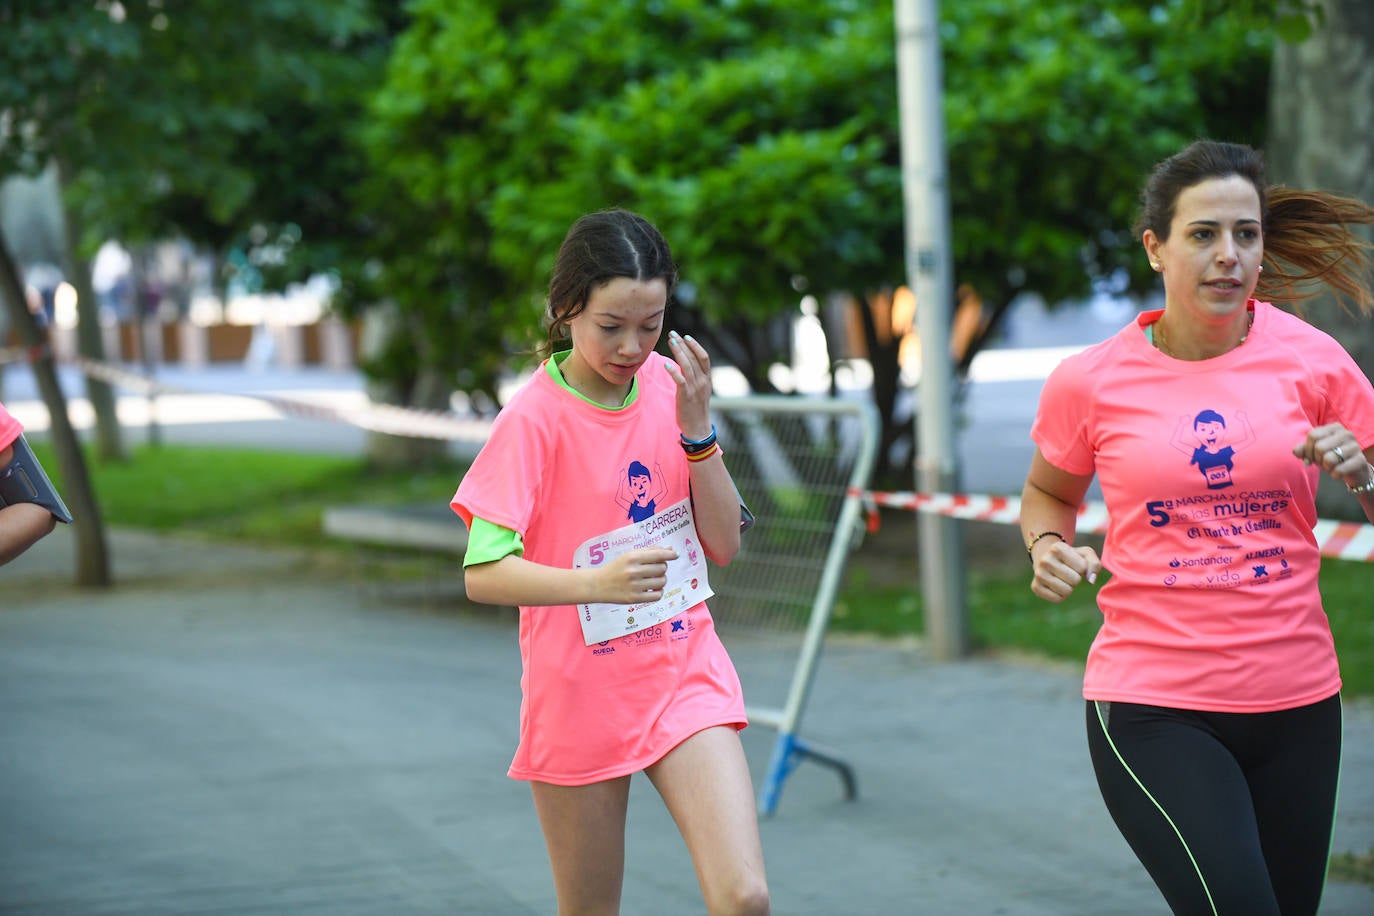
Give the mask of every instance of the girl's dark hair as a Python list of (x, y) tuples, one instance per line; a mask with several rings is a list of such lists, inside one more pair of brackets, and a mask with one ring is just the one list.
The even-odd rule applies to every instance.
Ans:
[(573, 224), (560, 247), (551, 277), (545, 315), (547, 341), (541, 349), (543, 355), (551, 354), (568, 335), (567, 324), (584, 311), (594, 289), (620, 276), (643, 282), (664, 279), (670, 301), (677, 282), (677, 269), (666, 241), (658, 230), (640, 214), (621, 209), (611, 209), (584, 215)]
[(1256, 287), (1256, 295), (1266, 299), (1301, 300), (1316, 295), (1322, 282), (1353, 302), (1364, 313), (1374, 312), (1374, 257), (1374, 245), (1351, 230), (1351, 225), (1374, 225), (1374, 209), (1359, 200), (1322, 192), (1267, 185), (1263, 156), (1259, 151), (1244, 145), (1200, 139), (1155, 167), (1141, 193), (1141, 210), (1134, 229), (1137, 239), (1149, 228), (1162, 240), (1167, 240), (1180, 193), (1206, 180), (1239, 176), (1253, 184), (1259, 196), (1265, 257), (1269, 265)]

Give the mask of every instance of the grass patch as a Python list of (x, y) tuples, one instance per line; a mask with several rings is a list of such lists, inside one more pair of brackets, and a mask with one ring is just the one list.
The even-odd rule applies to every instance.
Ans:
[[(980, 649), (1011, 649), (1061, 660), (1082, 661), (1098, 628), (1100, 616), (1091, 592), (1080, 592), (1058, 605), (1043, 601), (1030, 594), (1026, 564), (1018, 562), (1001, 571), (970, 572), (966, 585), (966, 598), (973, 644)], [(860, 564), (850, 569), (833, 611), (832, 630), (888, 636), (924, 636), (924, 598), (916, 584), (874, 584), (874, 577)]]
[[(128, 461), (99, 463), (87, 450), (88, 467), (104, 521), (110, 525), (251, 541), (263, 545), (318, 546), (322, 544), (322, 515), (328, 506), (359, 503), (398, 504), (429, 502), (446, 506), (464, 470), (457, 463), (420, 472), (382, 472), (358, 457), (277, 452), (267, 450), (145, 445), (133, 449)], [(57, 467), (48, 443), (35, 443), (34, 450), (50, 473)]]
[(1370, 590), (1374, 580), (1368, 562), (1324, 558), (1320, 578), (1323, 603), (1330, 621), (1340, 662), (1345, 695), (1374, 696), (1374, 615), (1370, 615)]
[(1328, 870), (1329, 879), (1374, 886), (1374, 849), (1363, 854), (1347, 853), (1337, 853), (1331, 857)]

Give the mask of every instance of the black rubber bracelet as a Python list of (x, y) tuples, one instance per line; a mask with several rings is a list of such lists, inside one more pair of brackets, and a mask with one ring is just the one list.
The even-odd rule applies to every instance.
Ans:
[(707, 450), (712, 446), (716, 444), (717, 438), (716, 426), (712, 423), (711, 432), (706, 438), (699, 440), (690, 440), (680, 434), (680, 443), (682, 447), (687, 454), (696, 454)]

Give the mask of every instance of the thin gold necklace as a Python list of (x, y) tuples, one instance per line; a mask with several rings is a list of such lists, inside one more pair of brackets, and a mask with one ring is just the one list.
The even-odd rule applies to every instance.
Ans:
[[(1154, 324), (1154, 338), (1157, 349), (1174, 359), (1179, 358), (1168, 345), (1163, 324), (1163, 314)], [(1248, 339), (1248, 334), (1253, 325), (1254, 314), (1251, 310), (1247, 315), (1247, 325), (1245, 333), (1240, 337), (1236, 344), (1224, 352), (1229, 352), (1243, 344)]]

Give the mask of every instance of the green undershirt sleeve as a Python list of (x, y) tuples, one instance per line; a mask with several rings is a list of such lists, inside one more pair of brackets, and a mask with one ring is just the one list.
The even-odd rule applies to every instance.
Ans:
[(468, 542), (463, 561), (464, 567), (500, 560), (509, 555), (523, 556), (523, 543), (519, 534), (513, 530), (474, 516), (469, 531)]

